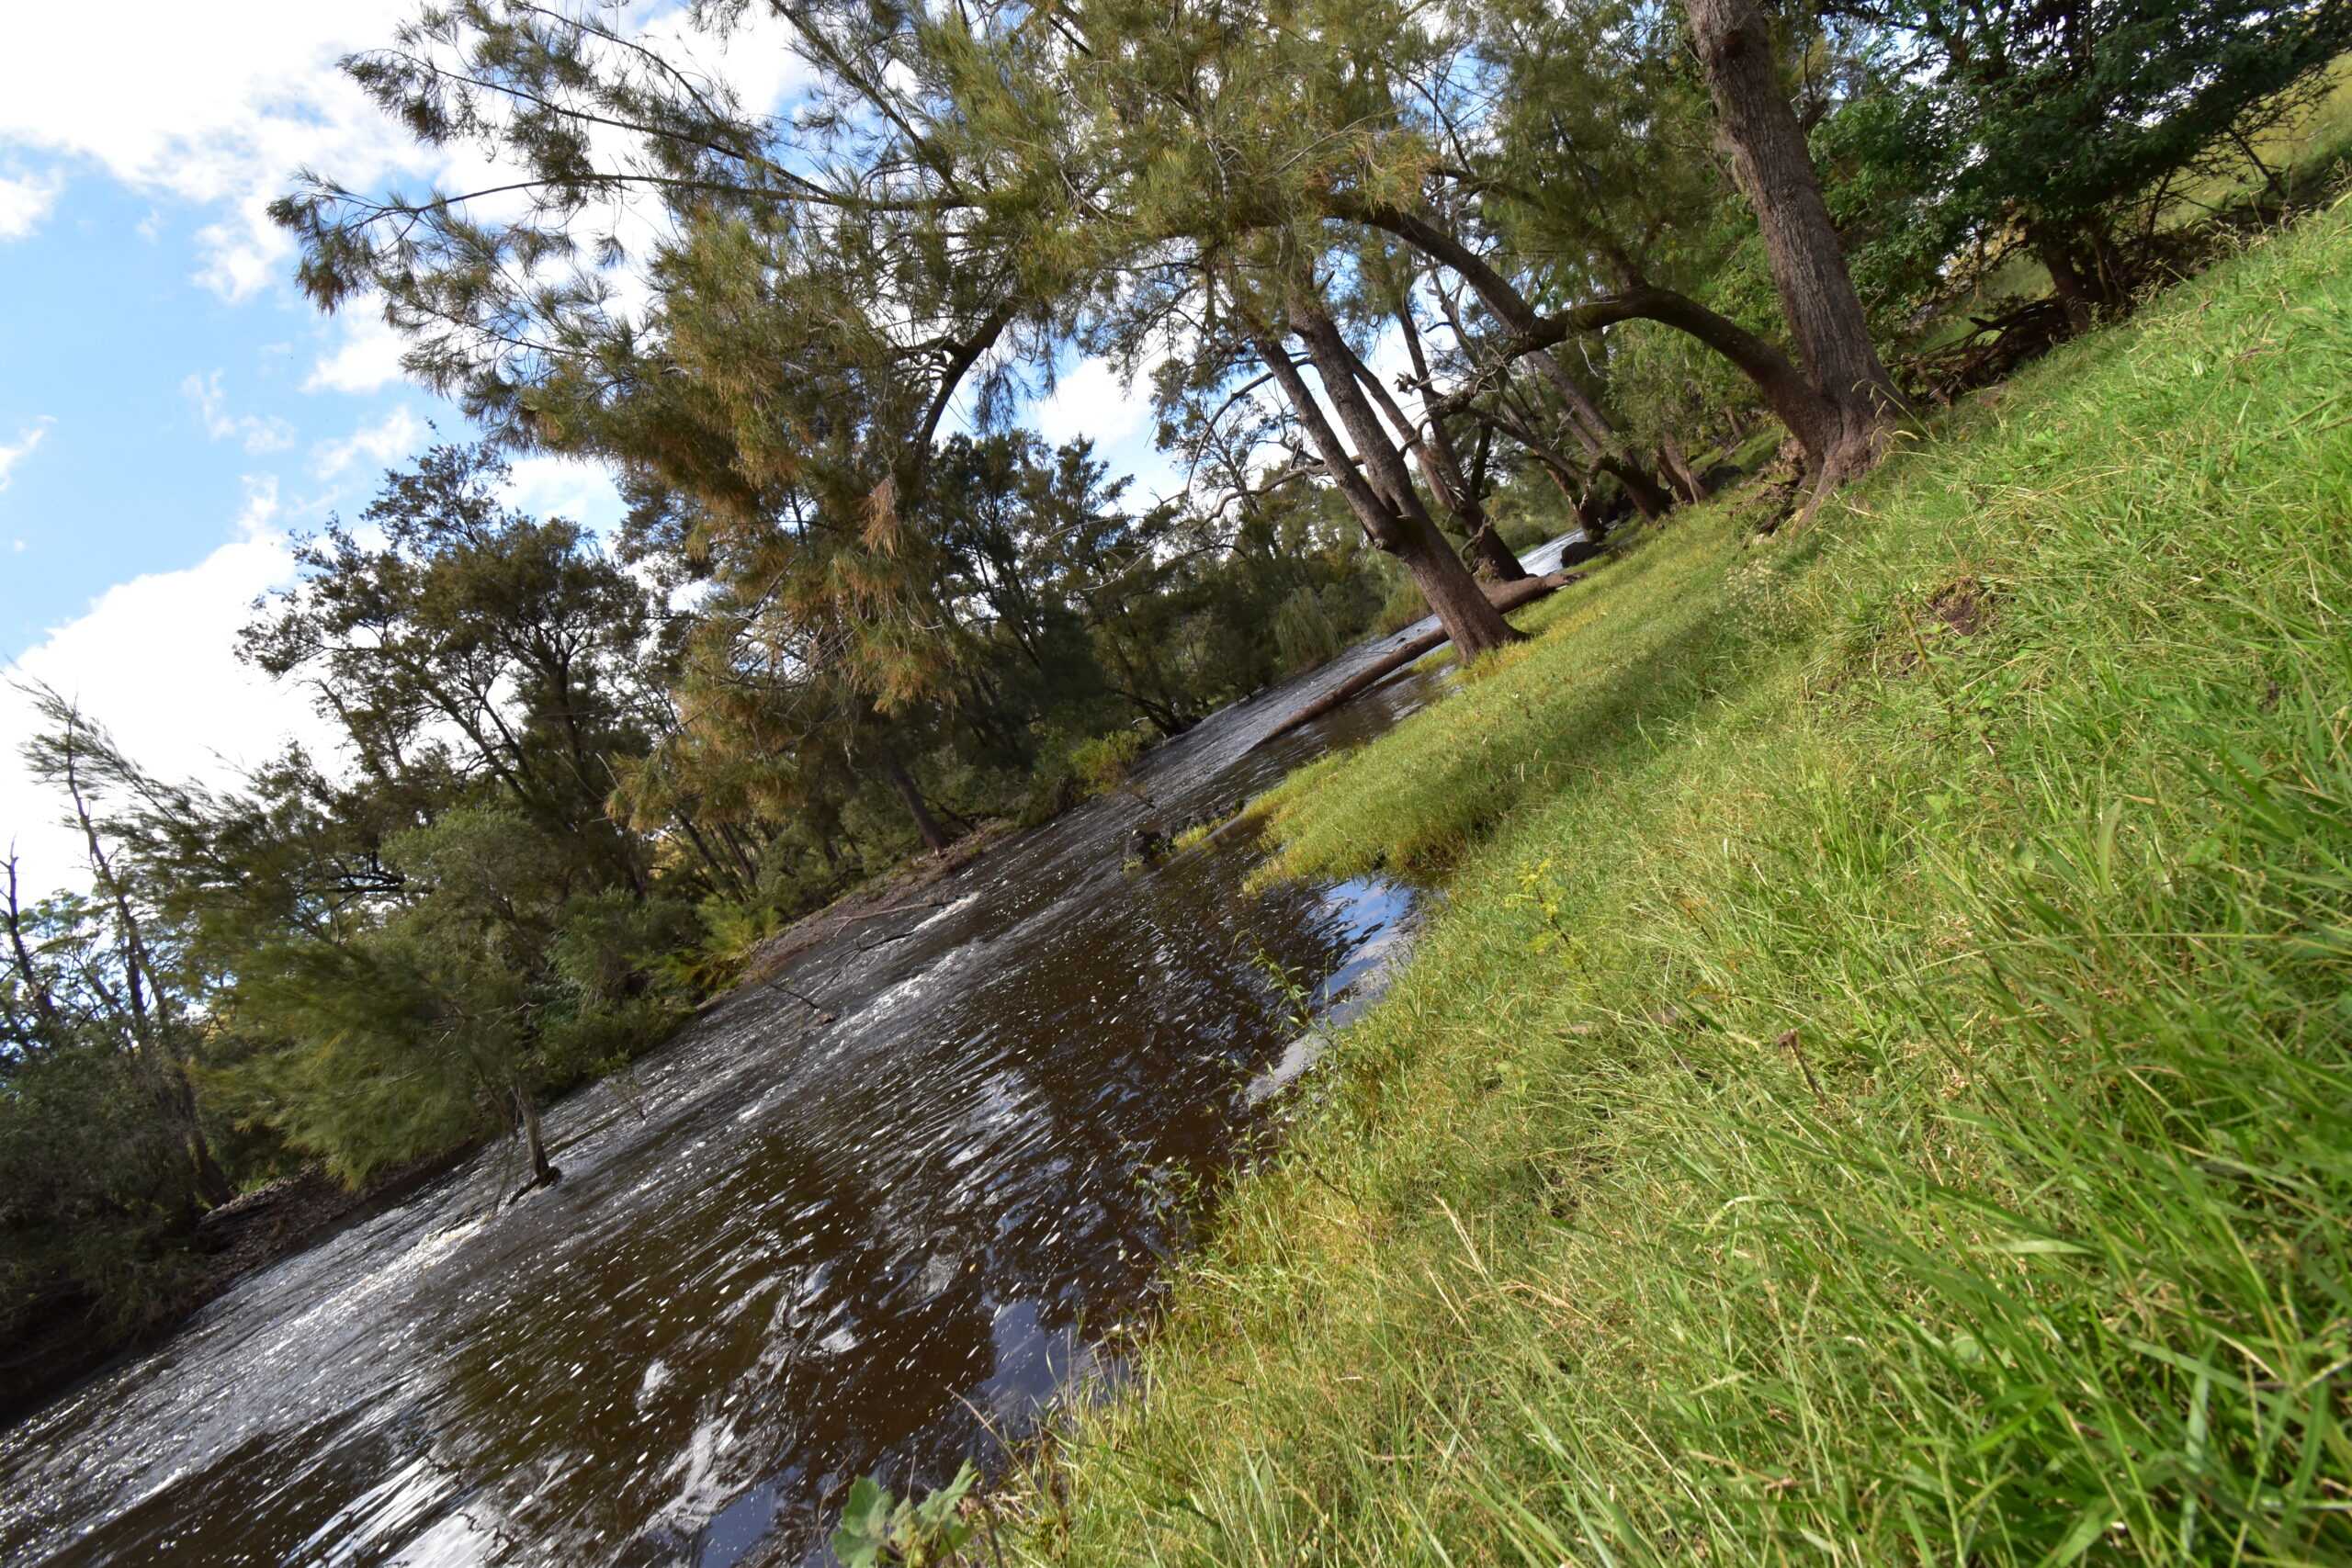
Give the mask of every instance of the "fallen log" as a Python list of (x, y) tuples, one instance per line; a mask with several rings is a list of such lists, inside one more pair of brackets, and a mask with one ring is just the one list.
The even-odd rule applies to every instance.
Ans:
[[(1254, 744), (1261, 745), (1331, 712), (1450, 640), (1441, 628), (1412, 638), (1290, 715)], [(1531, 578), (1489, 586), (1487, 595), (1498, 610), (1508, 613), (1581, 579), (1582, 573), (1555, 571), (1540, 578)]]

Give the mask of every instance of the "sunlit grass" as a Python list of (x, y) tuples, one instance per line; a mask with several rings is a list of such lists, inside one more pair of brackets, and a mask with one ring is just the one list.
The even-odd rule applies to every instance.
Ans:
[(2338, 206), (1961, 412), (1798, 536), (1750, 541), (1724, 506), (1683, 515), (1526, 618), (1542, 637), (1375, 744), (1295, 778), (1266, 804), (1290, 873), (1330, 876), (1384, 864), (1442, 879), (1447, 893), (1409, 967), (1312, 1077), (1297, 1135), (1227, 1201), (1128, 1394), (1090, 1414), (1057, 1449), (1006, 1557), (1092, 1564), (2327, 1562), (2352, 1560), (2352, 207)]

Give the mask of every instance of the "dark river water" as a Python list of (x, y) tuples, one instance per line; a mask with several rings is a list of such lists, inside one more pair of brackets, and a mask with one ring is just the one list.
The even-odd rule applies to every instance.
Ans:
[(1388, 638), (1219, 714), (1148, 757), (1129, 792), (1097, 799), (912, 897), (944, 906), (861, 923), (796, 958), (776, 978), (836, 1015), (830, 1024), (778, 989), (747, 987), (705, 1014), (631, 1076), (571, 1096), (548, 1120), (561, 1185), (502, 1209), (518, 1177), (512, 1151), (494, 1148), (404, 1203), (243, 1281), (156, 1351), (116, 1366), (0, 1436), (0, 1561), (9, 1564), (818, 1564), (848, 1483), (873, 1472), (902, 1489), (944, 1482), (966, 1455), (986, 1461), (1078, 1391), (1116, 1379), (1115, 1329), (1148, 1311), (1164, 1258), (1185, 1237), (1186, 1194), (1226, 1170), (1303, 1063), (1301, 1006), (1325, 1016), (1366, 998), (1411, 923), (1412, 892), (1379, 879), (1240, 893), (1261, 851), (1238, 831), (1134, 873), (1121, 866), (1134, 828), (1215, 817), (1307, 759), (1376, 733), (1432, 695), (1442, 678), (1409, 673), (1285, 738), (1256, 744), (1283, 716), (1393, 644)]

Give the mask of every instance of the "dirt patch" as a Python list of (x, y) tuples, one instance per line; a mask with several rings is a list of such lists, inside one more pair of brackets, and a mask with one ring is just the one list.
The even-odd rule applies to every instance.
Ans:
[(1995, 607), (1991, 595), (1974, 577), (1967, 575), (1939, 590), (1917, 610), (1903, 606), (1897, 613), (1900, 621), (1883, 637), (1872, 666), (1890, 678), (1905, 678), (1922, 666), (1933, 645), (1950, 638), (1969, 639), (1980, 634), (1993, 622)]
[(1973, 637), (1984, 628), (1991, 619), (1990, 606), (1981, 585), (1973, 578), (1966, 578), (1946, 588), (1928, 603), (1927, 617), (1962, 637)]

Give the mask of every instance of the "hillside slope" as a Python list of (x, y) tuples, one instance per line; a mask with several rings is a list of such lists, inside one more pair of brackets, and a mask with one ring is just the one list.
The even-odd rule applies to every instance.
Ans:
[(1042, 1466), (1011, 1551), (1029, 1562), (1223, 1564), (1738, 1562), (2346, 1561), (2352, 1546), (2352, 205), (2337, 205), (1941, 423), (1801, 535), (1752, 540), (1733, 502), (1674, 519), (1529, 618), (1543, 635), (1473, 671), (1464, 691), (1372, 746), (1295, 777), (1262, 806), (1299, 874), (1397, 866), (1442, 879), (1450, 897), (1400, 980), (1307, 1082), (1295, 1137), (1227, 1201), (1129, 1393), (1089, 1414)]

